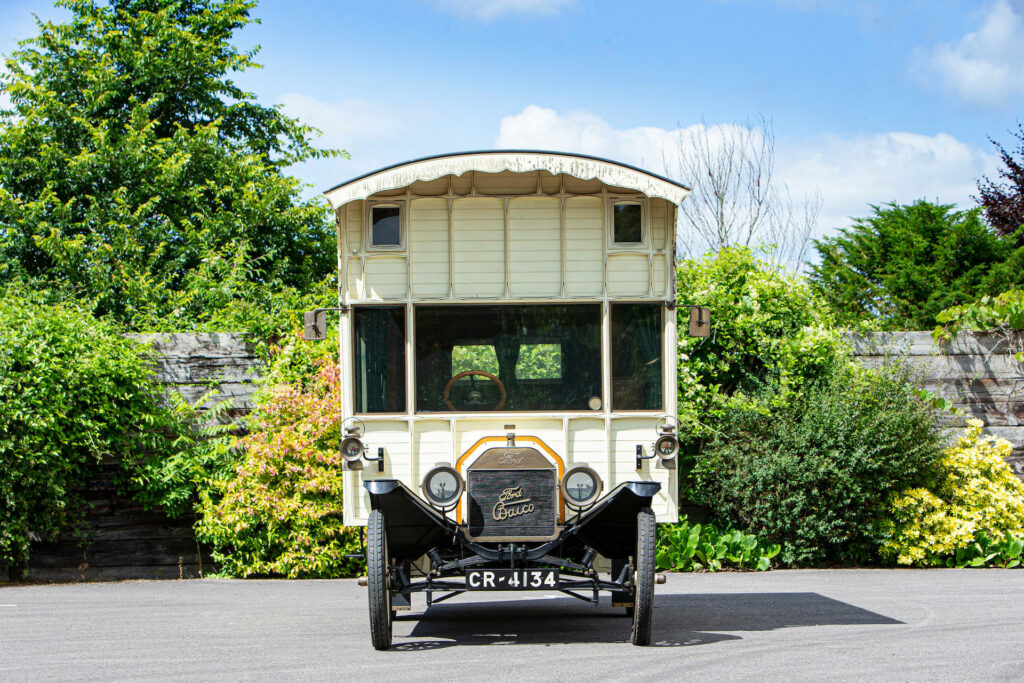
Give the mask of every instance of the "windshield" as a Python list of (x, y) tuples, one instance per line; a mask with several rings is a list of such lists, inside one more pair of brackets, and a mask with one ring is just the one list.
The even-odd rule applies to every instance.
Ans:
[(416, 306), (415, 311), (416, 366), (416, 410), (423, 412), (587, 410), (601, 410), (601, 310), (599, 304), (559, 304), (555, 305), (435, 306)]

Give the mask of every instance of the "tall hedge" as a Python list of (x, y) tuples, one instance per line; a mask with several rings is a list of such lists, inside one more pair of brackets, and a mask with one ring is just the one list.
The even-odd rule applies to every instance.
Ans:
[(90, 468), (108, 456), (117, 458), (164, 449), (167, 445), (166, 424), (158, 386), (153, 381), (142, 348), (122, 334), (118, 326), (98, 319), (74, 305), (44, 305), (35, 296), (9, 289), (0, 299), (0, 514), (0, 564), (18, 565), (27, 561), (31, 541), (51, 539), (76, 516), (80, 501), (74, 490), (84, 482)]

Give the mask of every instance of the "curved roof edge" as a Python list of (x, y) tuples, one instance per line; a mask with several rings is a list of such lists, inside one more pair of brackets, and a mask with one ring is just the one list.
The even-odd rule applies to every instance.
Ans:
[(631, 165), (588, 155), (538, 150), (486, 150), (431, 156), (404, 162), (369, 173), (333, 187), (324, 193), (334, 209), (354, 200), (364, 199), (380, 191), (399, 189), (418, 181), (430, 181), (450, 174), (458, 176), (470, 171), (494, 173), (503, 171), (522, 172), (544, 170), (556, 175), (563, 173), (584, 180), (595, 179), (609, 185), (633, 189), (651, 197), (660, 197), (678, 205), (691, 190), (685, 185)]

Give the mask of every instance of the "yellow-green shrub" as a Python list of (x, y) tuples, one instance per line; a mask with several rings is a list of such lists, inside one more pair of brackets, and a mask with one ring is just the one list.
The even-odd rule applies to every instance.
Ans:
[(891, 498), (891, 518), (884, 522), (889, 538), (881, 546), (881, 555), (904, 565), (942, 566), (983, 538), (995, 544), (1010, 542), (1024, 537), (1024, 485), (1014, 474), (1004, 459), (1013, 449), (1007, 440), (982, 435), (982, 421), (970, 420), (964, 433), (944, 454), (938, 465), (939, 479), (932, 489), (918, 488), (906, 489)]

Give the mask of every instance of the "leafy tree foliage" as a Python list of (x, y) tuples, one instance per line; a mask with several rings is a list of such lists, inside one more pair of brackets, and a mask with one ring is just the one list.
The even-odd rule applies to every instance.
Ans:
[(1007, 151), (1001, 144), (992, 141), (999, 153), (1004, 166), (998, 173), (1005, 183), (996, 182), (984, 177), (978, 184), (979, 195), (978, 200), (983, 207), (989, 223), (1000, 233), (1008, 236), (1017, 235), (1018, 244), (1024, 245), (1024, 233), (1019, 232), (1024, 225), (1024, 124), (1018, 124), (1018, 131), (1014, 134), (1019, 144), (1014, 152)]
[[(733, 410), (761, 412), (767, 408), (761, 405), (762, 388), (767, 385), (777, 388), (770, 401), (784, 404), (820, 376), (827, 374), (836, 363), (845, 362), (846, 345), (825, 305), (803, 278), (780, 271), (745, 248), (727, 248), (705, 258), (682, 261), (677, 270), (677, 287), (680, 316), (678, 403), (683, 430), (696, 444), (718, 432), (722, 417)], [(688, 337), (688, 306), (697, 304), (710, 307), (715, 334), (706, 339)]]
[(855, 220), (852, 226), (841, 230), (839, 235), (814, 241), (821, 263), (812, 266), (810, 279), (836, 314), (837, 322), (850, 325), (862, 321), (875, 321), (884, 329), (929, 329), (935, 326), (937, 314), (945, 308), (972, 301), (985, 294), (996, 294), (1024, 280), (1024, 249), (1015, 248), (1012, 238), (998, 235), (980, 219), (980, 210), (955, 211), (953, 205), (940, 205), (920, 200), (910, 205), (891, 204), (873, 207), (873, 215)]
[(241, 52), (229, 42), (237, 30), (254, 21), (249, 13), (254, 3), (247, 0), (111, 0), (103, 4), (87, 0), (58, 0), (73, 15), (67, 23), (39, 23), (39, 36), (25, 41), (9, 59), (0, 85), (11, 100), (11, 108), (0, 113), (0, 281), (47, 282), (56, 294), (88, 300), (97, 315), (112, 315), (134, 326), (161, 317), (189, 317), (190, 311), (174, 293), (188, 290), (202, 264), (244, 255), (235, 273), (243, 273), (245, 280), (271, 288), (306, 288), (333, 273), (334, 231), (322, 202), (301, 200), (299, 182), (284, 171), (291, 163), (345, 153), (314, 148), (309, 140), (314, 130), (283, 114), (279, 108), (262, 106), (230, 77), (253, 66), (254, 51)]

